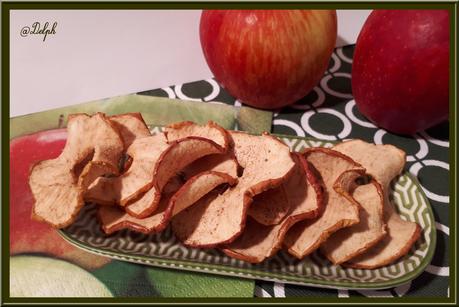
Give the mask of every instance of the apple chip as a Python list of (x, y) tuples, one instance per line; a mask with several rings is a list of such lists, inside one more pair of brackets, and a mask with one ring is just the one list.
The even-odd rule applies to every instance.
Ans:
[(135, 139), (149, 136), (151, 135), (149, 130), (143, 119), (142, 115), (139, 113), (126, 113), (124, 114), (109, 116), (109, 120), (114, 123), (115, 127), (117, 128), (121, 135), (124, 145), (126, 149), (132, 144)]
[(272, 225), (276, 225), (280, 223), (289, 212), (291, 207), (285, 192), (284, 184), (281, 184), (279, 187), (267, 190), (255, 196), (251, 205), (248, 211), (248, 215), (255, 220), (260, 224), (268, 226)]
[(165, 151), (159, 157), (152, 174), (153, 178), (152, 184), (149, 190), (141, 197), (139, 201), (129, 204), (126, 209), (128, 213), (138, 218), (143, 218), (153, 213), (158, 206), (161, 195), (161, 191), (170, 179), (179, 173), (179, 171), (196, 160), (204, 156), (212, 154), (224, 154), (224, 149), (212, 141), (204, 138), (191, 136), (187, 138), (173, 141)]
[[(235, 159), (227, 154), (215, 154), (200, 158), (186, 167), (179, 174), (181, 175), (182, 179), (186, 181), (192, 177), (207, 171), (211, 171), (223, 173), (237, 179), (237, 163)], [(157, 207), (152, 207), (152, 203), (155, 201), (156, 189), (151, 188), (136, 201), (126, 207), (126, 211), (130, 216), (135, 217), (136, 213), (131, 211), (131, 207), (136, 208), (134, 207), (140, 208), (139, 211), (143, 208), (150, 208), (154, 213)], [(158, 209), (160, 215), (162, 211)], [(207, 159), (209, 160), (207, 164)]]
[(176, 176), (165, 186), (158, 208), (153, 215), (142, 219), (136, 218), (116, 207), (106, 206), (101, 206), (99, 210), (99, 218), (102, 224), (102, 227), (105, 233), (109, 234), (121, 229), (126, 228), (145, 233), (150, 233), (162, 231), (167, 225), (170, 219), (184, 209), (198, 201), (202, 197), (218, 186), (226, 183), (232, 185), (236, 184), (236, 179), (226, 174), (213, 171), (208, 171), (199, 174), (191, 178), (182, 186)]
[[(203, 129), (207, 130), (209, 134), (224, 146), (228, 146), (226, 132), (213, 123), (202, 126), (186, 122), (181, 127), (180, 123), (167, 131), (176, 138), (168, 140), (165, 132), (151, 136), (135, 139), (127, 150), (127, 155), (131, 158), (132, 162), (128, 169), (119, 177), (107, 178), (99, 178), (90, 188), (85, 197), (85, 201), (91, 201), (101, 204), (119, 204), (123, 206), (127, 206), (126, 211), (135, 217), (142, 218), (151, 214), (158, 206), (161, 195), (161, 189), (176, 172), (196, 159), (209, 154), (221, 153), (225, 150), (215, 143), (209, 145), (210, 140), (201, 138), (192, 139), (182, 138), (185, 134), (180, 127), (189, 132), (198, 131), (200, 136), (204, 134)], [(139, 121), (128, 124), (125, 115), (123, 123), (127, 135), (136, 135), (142, 126)], [(169, 167), (174, 160), (179, 163), (173, 167)], [(206, 152), (211, 147), (210, 151)]]
[(230, 132), (233, 141), (235, 156), (238, 162), (243, 169), (243, 174), (238, 180), (238, 184), (220, 194), (210, 193), (195, 204), (179, 213), (172, 221), (173, 230), (178, 239), (186, 245), (196, 247), (210, 247), (231, 242), (241, 233), (245, 225), (247, 210), (254, 196), (272, 188), (278, 187), (294, 168), (294, 162), (290, 155), (289, 148), (275, 137), (266, 134), (255, 136), (240, 132)]
[(168, 142), (185, 138), (191, 136), (201, 137), (206, 138), (211, 140), (226, 150), (228, 148), (230, 139), (228, 134), (226, 130), (220, 126), (211, 121), (210, 121), (205, 125), (198, 125), (194, 123), (189, 121), (185, 121), (169, 125), (165, 127), (165, 132), (167, 136)]
[(300, 259), (316, 250), (333, 233), (342, 228), (359, 223), (359, 204), (349, 196), (350, 189), (353, 185), (354, 180), (365, 173), (365, 169), (348, 157), (340, 153), (330, 149), (324, 148), (309, 148), (303, 153), (309, 164), (321, 178), (325, 191), (324, 202), (325, 208), (322, 214), (316, 219), (302, 221), (294, 225), (287, 234), (285, 238), (285, 244), (288, 248), (289, 253)]
[(107, 178), (102, 177), (96, 180), (90, 187), (85, 195), (85, 200), (94, 202), (100, 204), (119, 204), (123, 207), (129, 202), (137, 198), (144, 192), (151, 188), (153, 180), (153, 175), (155, 167), (164, 152), (168, 149), (169, 145), (164, 134), (162, 133), (147, 137), (135, 139), (127, 150), (127, 154), (132, 160), (130, 167), (126, 170), (120, 176)]
[[(207, 154), (196, 155), (191, 152), (182, 151), (181, 153), (172, 154), (169, 158), (165, 158), (161, 159), (164, 166), (159, 168), (159, 172), (155, 169), (156, 184), (164, 185), (171, 176), (173, 176), (188, 166), (191, 170), (194, 165), (199, 165), (199, 160), (204, 156), (223, 156), (222, 154), (226, 152), (229, 146), (229, 137), (227, 132), (223, 128), (212, 122), (208, 122), (206, 125), (202, 126), (189, 122), (180, 122), (166, 127), (165, 132), (166, 137), (169, 144), (181, 142), (185, 139), (192, 137), (209, 140), (221, 150), (208, 152)], [(157, 209), (161, 195), (161, 190), (158, 190), (159, 186), (154, 185), (137, 199), (129, 204), (126, 208), (126, 212), (135, 217), (140, 218), (144, 218), (150, 215)], [(234, 166), (234, 162), (230, 161), (223, 163), (227, 160), (224, 157), (218, 158), (213, 157), (208, 161), (215, 164), (212, 165), (208, 164), (207, 170), (221, 163), (221, 168)], [(157, 177), (166, 170), (169, 170), (169, 174), (162, 178)], [(179, 162), (174, 168), (169, 168), (169, 162)]]
[[(309, 170), (308, 165), (304, 157), (298, 154), (293, 154), (296, 166), (293, 173), (283, 185), (286, 191), (290, 212), (278, 225), (273, 225), (269, 226), (260, 224), (258, 221), (252, 218), (248, 218), (247, 223), (243, 233), (234, 241), (226, 246), (223, 250), (229, 256), (249, 262), (254, 263), (259, 263), (275, 254), (281, 248), (285, 235), (290, 227), (299, 221), (309, 218), (313, 218), (317, 216), (322, 206), (322, 188), (311, 170)], [(275, 206), (277, 204), (271, 203)]]
[(200, 173), (211, 170), (227, 174), (235, 178), (237, 177), (238, 169), (238, 164), (235, 158), (233, 153), (228, 152), (225, 154), (221, 154), (209, 155), (199, 159), (195, 161), (188, 166), (183, 169), (180, 173), (182, 177), (186, 180)]
[(410, 249), (420, 236), (421, 230), (420, 226), (416, 223), (403, 220), (395, 210), (389, 199), (390, 182), (403, 171), (405, 163), (405, 152), (392, 145), (378, 145), (367, 143), (361, 140), (352, 140), (335, 145), (334, 149), (351, 157), (361, 164), (367, 169), (367, 173), (382, 186), (384, 197), (384, 221), (387, 225), (387, 235), (378, 243), (363, 254), (349, 260), (345, 265), (357, 268), (370, 269), (376, 268), (387, 265), (395, 261), (409, 252)]
[[(146, 234), (154, 232), (161, 231), (165, 226), (163, 222), (165, 213), (164, 211), (147, 218), (139, 219), (130, 215), (117, 206), (99, 206), (97, 214), (103, 231), (107, 234), (111, 234), (119, 230), (127, 228), (139, 232), (146, 233)], [(159, 208), (167, 208), (171, 197), (179, 190), (183, 183), (179, 177), (175, 175), (164, 188), (163, 195), (160, 201)]]
[(172, 214), (174, 216), (176, 215), (200, 199), (200, 198), (208, 193), (218, 186), (225, 183), (231, 186), (235, 185), (237, 181), (236, 179), (224, 173), (217, 172), (213, 171), (208, 171), (199, 174), (193, 177), (187, 181), (184, 185), (174, 196), (171, 200), (171, 206), (173, 207)]
[(321, 245), (321, 252), (333, 263), (337, 265), (341, 264), (358, 255), (363, 253), (381, 240), (386, 235), (385, 226), (383, 215), (384, 200), (382, 188), (374, 179), (370, 183), (363, 185), (356, 186), (351, 196), (360, 204), (361, 208), (359, 215), (359, 223), (349, 227), (342, 229), (331, 235), (329, 239)]
[(42, 220), (57, 228), (62, 228), (72, 223), (84, 203), (83, 195), (87, 188), (98, 176), (107, 175), (118, 175), (118, 164), (123, 151), (123, 144), (119, 133), (111, 122), (101, 112), (91, 116), (80, 114), (69, 115), (67, 128), (68, 134), (66, 145), (59, 157), (55, 159), (42, 161), (34, 165), (29, 176), (29, 183), (35, 202), (32, 215), (35, 219)]

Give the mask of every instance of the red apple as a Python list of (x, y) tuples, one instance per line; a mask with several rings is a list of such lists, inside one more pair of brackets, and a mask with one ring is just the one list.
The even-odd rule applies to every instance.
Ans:
[(37, 133), (16, 138), (10, 142), (10, 255), (25, 253), (41, 253), (72, 261), (74, 263), (88, 269), (95, 269), (109, 262), (109, 258), (93, 255), (77, 248), (65, 241), (52, 227), (45, 223), (39, 222), (31, 219), (33, 202), (34, 202), (28, 183), (29, 171), (32, 165), (41, 160), (56, 158), (62, 151), (65, 145), (67, 134), (65, 129), (56, 129)]
[(202, 12), (200, 24), (200, 39), (205, 58), (217, 81), (223, 85), (230, 94), (246, 104), (260, 108), (273, 109), (291, 104), (303, 97), (319, 82), (329, 62), (335, 44), (337, 32), (336, 12), (332, 10), (211, 10)]
[(352, 88), (356, 103), (361, 113), (379, 126), (395, 133), (410, 134), (426, 129), (447, 119), (448, 115), (449, 89), (449, 44), (450, 32), (448, 11), (442, 10), (374, 10), (366, 21), (359, 35), (355, 50), (352, 71)]

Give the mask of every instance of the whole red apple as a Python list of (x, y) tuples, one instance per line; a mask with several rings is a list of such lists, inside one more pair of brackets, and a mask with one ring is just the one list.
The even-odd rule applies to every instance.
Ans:
[(449, 44), (450, 32), (448, 11), (442, 10), (374, 10), (366, 21), (359, 35), (356, 45), (353, 62), (352, 73), (352, 90), (357, 105), (361, 113), (379, 126), (395, 133), (410, 134), (426, 129), (447, 119), (448, 115), (449, 89)]
[(200, 24), (200, 39), (205, 58), (217, 81), (223, 85), (229, 93), (244, 103), (260, 108), (273, 109), (291, 104), (303, 97), (319, 82), (329, 62), (336, 41), (337, 29), (336, 12), (332, 10), (211, 10), (202, 12)]
[(13, 139), (10, 143), (10, 255), (26, 253), (41, 253), (68, 260), (85, 268), (90, 269), (95, 269), (100, 267), (109, 262), (109, 258), (94, 255), (75, 247), (66, 241), (58, 234), (54, 228), (45, 223), (39, 222), (31, 219), (32, 211), (34, 200), (28, 182), (30, 168), (36, 163), (42, 160), (56, 158), (62, 151), (65, 145), (67, 137), (67, 133), (65, 129), (58, 129), (45, 131), (23, 136)]

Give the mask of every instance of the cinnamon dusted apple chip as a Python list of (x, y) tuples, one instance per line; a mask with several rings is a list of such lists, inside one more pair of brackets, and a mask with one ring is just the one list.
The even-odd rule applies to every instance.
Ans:
[(224, 153), (224, 149), (212, 141), (201, 137), (190, 136), (184, 139), (174, 141), (162, 155), (159, 160), (155, 168), (153, 185), (160, 191), (161, 191), (168, 181), (182, 169), (196, 160), (204, 156), (217, 153), (222, 154)]
[(365, 252), (381, 240), (386, 234), (383, 213), (384, 201), (382, 187), (373, 179), (370, 183), (357, 186), (351, 196), (360, 204), (361, 208), (359, 215), (359, 223), (349, 227), (340, 230), (333, 234), (321, 247), (322, 252), (333, 264), (341, 264), (356, 256)]
[[(177, 124), (171, 128), (167, 128), (168, 133), (176, 138), (167, 139), (166, 132), (147, 137), (136, 138), (128, 148), (127, 155), (131, 158), (132, 162), (130, 166), (121, 176), (112, 178), (99, 178), (90, 188), (85, 197), (85, 201), (91, 201), (101, 204), (119, 204), (123, 206), (127, 206), (126, 211), (135, 217), (142, 218), (151, 214), (158, 206), (162, 187), (179, 169), (172, 167), (163, 168), (170, 160), (180, 162), (176, 167), (183, 167), (189, 163), (207, 154), (222, 153), (221, 148), (214, 143), (219, 149), (214, 149), (206, 153), (201, 152), (209, 148), (209, 144), (204, 139), (184, 142), (186, 134), (183, 130), (187, 132), (203, 135), (204, 129), (208, 131), (209, 135), (223, 146), (228, 146), (226, 131), (214, 123), (202, 126), (187, 122)], [(126, 115), (114, 119), (124, 126), (126, 135), (136, 136), (143, 131), (141, 122), (132, 120), (132, 115), (128, 121)], [(161, 174), (170, 169), (170, 174)], [(201, 143), (202, 149), (194, 143)], [(187, 154), (188, 149), (192, 150)], [(162, 167), (157, 166), (162, 163)]]
[(226, 150), (228, 148), (230, 139), (228, 134), (226, 130), (220, 126), (211, 121), (210, 121), (205, 125), (199, 125), (194, 123), (190, 121), (185, 121), (183, 122), (175, 123), (165, 127), (165, 132), (167, 136), (168, 141), (170, 142), (181, 139), (191, 136), (201, 137), (206, 138), (211, 140)]
[(183, 169), (180, 173), (184, 179), (188, 179), (194, 176), (199, 173), (211, 170), (227, 174), (235, 178), (237, 177), (238, 168), (238, 164), (236, 159), (233, 153), (229, 152), (225, 154), (221, 154), (209, 155), (199, 159), (195, 161), (188, 166)]
[[(286, 194), (291, 212), (277, 225), (273, 225), (269, 226), (261, 224), (253, 218), (249, 218), (243, 233), (234, 241), (226, 246), (223, 250), (229, 256), (249, 262), (254, 263), (258, 263), (274, 255), (281, 248), (285, 235), (290, 227), (299, 221), (308, 218), (313, 218), (317, 216), (322, 206), (322, 188), (311, 170), (309, 170), (308, 165), (304, 157), (298, 154), (293, 155), (296, 164), (294, 172), (284, 184)], [(276, 202), (271, 204), (275, 206)]]
[(101, 112), (91, 116), (84, 114), (69, 115), (67, 129), (68, 135), (66, 144), (60, 156), (55, 159), (42, 161), (34, 165), (30, 172), (29, 183), (35, 202), (32, 215), (35, 219), (42, 220), (57, 228), (62, 228), (72, 223), (83, 204), (83, 195), (87, 188), (98, 176), (107, 175), (118, 175), (118, 163), (123, 151), (123, 144), (119, 133), (110, 121)]
[(294, 225), (287, 234), (285, 238), (285, 244), (291, 254), (300, 259), (314, 251), (333, 233), (342, 228), (359, 223), (359, 206), (349, 194), (351, 188), (355, 179), (365, 173), (365, 169), (348, 157), (340, 153), (330, 149), (324, 148), (309, 148), (303, 153), (309, 164), (317, 173), (321, 178), (325, 190), (324, 201), (325, 208), (323, 212), (318, 218), (311, 220), (305, 220)]
[(344, 265), (357, 268), (370, 269), (376, 268), (390, 264), (408, 253), (410, 249), (420, 236), (421, 230), (420, 226), (416, 223), (403, 220), (395, 210), (389, 199), (390, 182), (403, 171), (406, 159), (405, 152), (392, 145), (376, 145), (365, 142), (361, 140), (352, 140), (335, 145), (334, 149), (351, 157), (361, 164), (367, 169), (367, 173), (382, 186), (384, 197), (384, 221), (387, 225), (387, 234), (381, 241), (364, 253), (349, 260)]
[(276, 138), (267, 134), (260, 136), (255, 136), (239, 132), (230, 132), (234, 145), (234, 150), (237, 161), (244, 170), (242, 175), (238, 180), (238, 184), (220, 194), (210, 193), (195, 204), (179, 213), (172, 221), (173, 230), (176, 236), (186, 245), (196, 247), (209, 247), (231, 242), (241, 233), (245, 225), (247, 210), (254, 196), (271, 188), (277, 187), (290, 173), (294, 167), (294, 162), (290, 155), (289, 148)]
[[(154, 185), (158, 183), (163, 186), (169, 178), (188, 166), (191, 168), (193, 164), (198, 164), (200, 159), (204, 156), (222, 156), (227, 150), (229, 146), (229, 137), (227, 132), (223, 128), (212, 122), (210, 122), (203, 126), (195, 124), (191, 122), (181, 122), (166, 127), (165, 132), (169, 144), (181, 142), (185, 139), (190, 137), (203, 138), (212, 142), (221, 149), (217, 151), (213, 151), (198, 156), (190, 152), (182, 151), (179, 155), (174, 154), (168, 158), (164, 158), (162, 164), (168, 166), (168, 162), (179, 163), (175, 168), (160, 168), (159, 173), (156, 168), (154, 174), (156, 182), (153, 186), (136, 200), (129, 204), (126, 208), (126, 212), (137, 218), (144, 218), (150, 215), (157, 209), (161, 195), (160, 194), (159, 186)], [(223, 158), (213, 158), (210, 160), (217, 160), (216, 164), (222, 164), (221, 167), (230, 167), (235, 163), (231, 161), (224, 163), (225, 159)], [(162, 178), (157, 177), (166, 170), (170, 170), (170, 174)], [(209, 165), (208, 171), (214, 165)]]
[(219, 172), (213, 171), (206, 171), (208, 172), (203, 172), (189, 179), (179, 191), (175, 194), (171, 200), (170, 205), (173, 207), (172, 214), (174, 217), (176, 215), (200, 199), (200, 198), (208, 193), (218, 186), (225, 183), (231, 186), (235, 186), (237, 179), (232, 177), (227, 174)]
[(248, 215), (255, 220), (260, 224), (268, 226), (272, 225), (276, 225), (280, 223), (290, 211), (290, 206), (285, 190), (284, 184), (282, 184), (276, 188), (270, 189), (262, 193), (255, 196), (251, 205), (248, 211)]
[[(139, 232), (146, 233), (146, 234), (162, 230), (165, 226), (163, 222), (165, 213), (164, 210), (160, 213), (147, 218), (141, 219), (136, 218), (126, 213), (122, 208), (115, 206), (100, 206), (97, 213), (98, 218), (101, 224), (102, 229), (106, 234), (110, 234), (119, 230), (127, 228)], [(177, 176), (172, 178), (164, 188), (163, 192), (163, 196), (160, 201), (159, 208), (167, 208), (171, 197), (179, 190), (183, 183), (181, 179)]]
[(127, 150), (127, 154), (132, 160), (130, 167), (124, 173), (117, 177), (103, 178), (98, 178), (89, 188), (85, 195), (85, 200), (94, 202), (100, 204), (119, 204), (123, 207), (129, 202), (137, 198), (144, 192), (151, 188), (153, 180), (153, 174), (155, 167), (163, 153), (168, 149), (169, 146), (164, 133), (142, 138), (136, 138)]
[[(216, 154), (201, 158), (192, 163), (181, 172), (187, 181), (183, 186), (183, 180), (179, 180), (179, 177), (173, 177), (166, 186), (158, 208), (153, 215), (143, 218), (137, 218), (119, 208), (114, 207), (100, 208), (99, 215), (103, 230), (108, 234), (112, 233), (123, 228), (127, 228), (145, 233), (151, 233), (161, 231), (168, 223), (171, 218), (186, 207), (192, 205), (195, 201), (203, 196), (209, 191), (221, 184), (226, 183), (234, 185), (237, 179), (237, 163), (234, 158), (227, 155)], [(154, 196), (146, 195), (155, 189), (150, 189), (141, 199), (147, 199)], [(178, 195), (174, 195), (176, 191)]]
[(166, 150), (162, 152), (156, 163), (152, 174), (153, 178), (151, 188), (137, 201), (130, 204), (126, 207), (126, 212), (137, 218), (143, 218), (149, 216), (157, 209), (161, 196), (161, 192), (163, 188), (171, 178), (178, 174), (182, 169), (196, 160), (204, 156), (214, 154), (223, 154), (225, 150), (211, 140), (200, 137), (191, 136), (183, 139), (176, 140), (171, 143)]
[(104, 231), (108, 234), (123, 228), (128, 228), (145, 233), (149, 233), (162, 231), (167, 225), (170, 219), (184, 209), (198, 201), (202, 197), (218, 186), (226, 183), (232, 185), (236, 184), (236, 179), (226, 174), (213, 171), (207, 171), (199, 174), (191, 178), (182, 186), (176, 177), (165, 186), (158, 209), (150, 216), (142, 219), (136, 218), (116, 207), (101, 206), (99, 210), (99, 217)]
[(109, 117), (110, 121), (113, 122), (116, 127), (120, 133), (125, 147), (126, 149), (132, 144), (135, 139), (150, 136), (150, 132), (140, 113), (124, 113), (126, 114), (114, 115)]

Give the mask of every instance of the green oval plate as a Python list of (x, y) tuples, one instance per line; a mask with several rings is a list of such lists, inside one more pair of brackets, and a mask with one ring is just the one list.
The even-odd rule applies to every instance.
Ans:
[[(85, 206), (76, 222), (68, 228), (58, 231), (66, 240), (78, 247), (90, 252), (120, 260), (139, 263), (147, 265), (233, 276), (311, 286), (344, 289), (380, 289), (398, 286), (418, 276), (431, 261), (435, 248), (436, 238), (435, 221), (431, 207), (415, 178), (406, 172), (392, 184), (391, 200), (403, 219), (417, 222), (422, 228), (422, 235), (408, 254), (393, 264), (379, 269), (369, 270), (345, 268), (333, 265), (317, 253), (300, 261), (282, 251), (272, 258), (260, 264), (255, 265), (231, 258), (216, 249), (207, 250), (187, 248), (180, 244), (169, 228), (159, 234), (145, 235), (126, 230), (107, 236), (102, 232), (95, 216), (96, 208), (92, 205)], [(294, 152), (309, 147), (323, 146), (330, 147), (333, 143), (314, 139), (285, 136), (279, 136)]]

